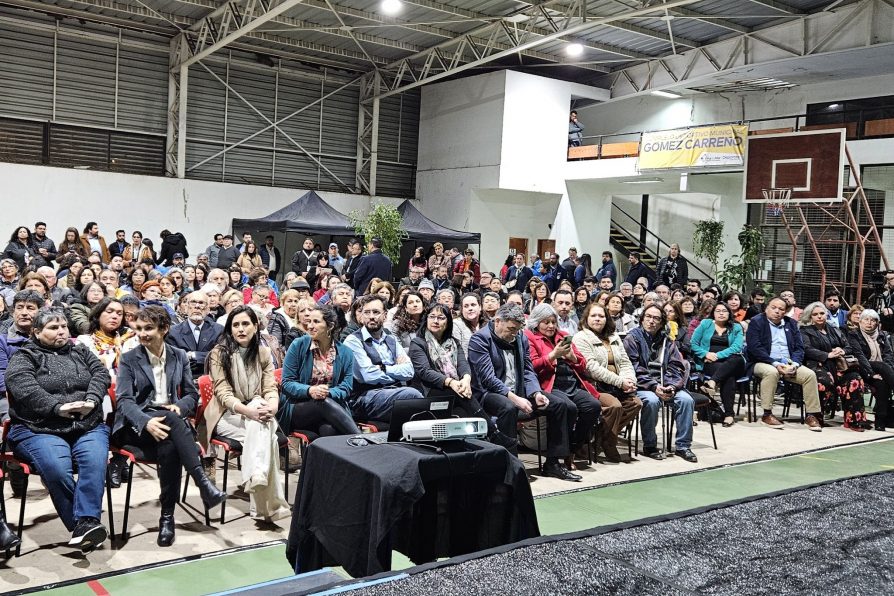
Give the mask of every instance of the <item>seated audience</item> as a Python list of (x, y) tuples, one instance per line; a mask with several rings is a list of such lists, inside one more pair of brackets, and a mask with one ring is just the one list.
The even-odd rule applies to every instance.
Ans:
[(836, 290), (831, 290), (826, 292), (823, 302), (827, 310), (828, 320), (829, 325), (844, 329), (846, 325), (849, 311), (842, 307), (842, 298), (840, 293)]
[(658, 449), (656, 427), (660, 402), (673, 401), (676, 430), (674, 454), (691, 463), (697, 463), (697, 457), (691, 449), (694, 400), (686, 390), (687, 374), (685, 363), (677, 344), (665, 334), (666, 316), (658, 305), (653, 304), (643, 308), (641, 326), (630, 331), (623, 341), (637, 378), (637, 396), (644, 402), (640, 419), (644, 445), (643, 454), (653, 459), (662, 460), (666, 456)]
[(209, 307), (207, 294), (201, 291), (194, 291), (186, 296), (187, 315), (182, 322), (172, 326), (165, 339), (166, 343), (182, 350), (186, 353), (193, 379), (197, 380), (205, 372), (207, 356), (217, 343), (223, 330), (222, 326), (208, 319)]
[(273, 310), (270, 314), (268, 322), (268, 333), (277, 339), (279, 345), (286, 346), (286, 336), (291, 329), (301, 327), (298, 318), (298, 314), (299, 294), (294, 290), (288, 289), (283, 292), (280, 301), (282, 306)]
[[(574, 309), (579, 322), (580, 321), (584, 311), (590, 300), (590, 292), (584, 287), (579, 287), (574, 293)], [(622, 303), (623, 305), (623, 298)]]
[[(894, 413), (890, 408), (891, 397), (894, 390), (894, 352), (892, 348), (890, 334), (880, 329), (880, 317), (876, 310), (859, 308), (859, 327), (848, 331), (848, 341), (859, 361), (862, 378), (873, 388), (876, 399), (874, 428), (878, 431), (884, 431), (886, 427), (894, 427)], [(857, 309), (857, 305), (850, 312), (851, 316)]]
[(160, 306), (150, 306), (138, 312), (134, 326), (141, 345), (126, 353), (121, 359), (116, 386), (117, 406), (111, 441), (120, 446), (135, 445), (143, 449), (149, 457), (158, 460), (161, 512), (157, 545), (164, 547), (171, 546), (175, 538), (174, 512), (178, 499), (182, 470), (186, 470), (198, 487), (204, 504), (208, 507), (214, 507), (225, 499), (226, 495), (215, 487), (205, 473), (188, 418), (195, 413), (199, 397), (189, 369), (188, 359), (183, 351), (165, 343), (165, 336), (171, 327), (166, 313)]
[(402, 344), (391, 333), (386, 333), (383, 327), (385, 312), (383, 299), (376, 295), (367, 295), (359, 300), (362, 327), (346, 338), (345, 344), (354, 354), (353, 372), (354, 382), (350, 405), (352, 411), (359, 420), (390, 421), (392, 405), (397, 400), (422, 398), (421, 392), (406, 385), (414, 376), (413, 366)]
[(772, 409), (779, 380), (801, 385), (807, 415), (804, 422), (811, 431), (820, 432), (822, 428), (822, 409), (819, 399), (816, 374), (809, 368), (802, 365), (804, 361), (804, 346), (796, 322), (785, 315), (789, 305), (778, 295), (769, 301), (764, 312), (752, 318), (746, 333), (747, 360), (755, 363), (753, 373), (760, 381), (760, 396), (763, 409), (762, 422), (769, 427), (781, 429), (784, 423), (773, 415)]
[(89, 327), (89, 323), (90, 311), (107, 295), (105, 287), (98, 282), (88, 282), (80, 291), (80, 300), (70, 306), (68, 313), (68, 319), (72, 326), (71, 332), (76, 335), (87, 334)]
[(826, 306), (822, 303), (815, 302), (810, 304), (804, 309), (799, 323), (805, 353), (804, 364), (815, 373), (823, 411), (834, 415), (839, 398), (844, 416), (844, 427), (854, 431), (861, 432), (872, 427), (866, 419), (863, 397), (864, 382), (859, 369), (859, 362), (844, 332), (828, 323)]
[(423, 300), (418, 291), (414, 289), (410, 289), (404, 292), (393, 318), (386, 327), (397, 339), (404, 349), (407, 350), (412, 340), (416, 336), (422, 322), (424, 307)]
[(558, 329), (566, 333), (567, 335), (572, 336), (576, 333), (579, 327), (579, 319), (573, 307), (573, 291), (563, 288), (556, 291), (553, 296), (552, 306), (557, 314), (557, 321)]
[(546, 461), (542, 470), (545, 475), (568, 481), (580, 481), (582, 477), (570, 471), (560, 462), (570, 455), (569, 419), (576, 418), (576, 408), (570, 400), (558, 395), (551, 399), (542, 391), (532, 363), (528, 338), (521, 332), (526, 319), (519, 304), (505, 304), (498, 310), (494, 319), (472, 336), (469, 345), (469, 361), (472, 372), (472, 393), (489, 415), (496, 417), (496, 427), (510, 439), (517, 439), (517, 421), (532, 418), (542, 414), (547, 423)]
[(470, 293), (463, 294), (460, 304), (460, 310), (459, 315), (455, 318), (450, 326), (452, 337), (458, 341), (465, 355), (468, 351), (468, 346), (471, 336), (481, 328), (488, 320), (487, 316), (483, 313), (481, 299), (478, 294)]
[(625, 312), (623, 297), (618, 294), (610, 294), (603, 308), (611, 319), (614, 332), (623, 337), (632, 329), (636, 326), (636, 322), (632, 315)]
[(748, 321), (755, 316), (764, 312), (767, 293), (762, 288), (756, 288), (751, 291), (749, 305), (743, 320)]
[(489, 320), (494, 316), (501, 305), (502, 304), (500, 295), (498, 293), (491, 291), (487, 291), (482, 294), (482, 305), (481, 303), (482, 312), (487, 321)]
[(281, 406), (277, 414), (277, 421), (287, 434), (297, 430), (308, 430), (323, 436), (346, 434), (357, 434), (361, 431), (353, 420), (348, 402), (353, 386), (353, 352), (337, 340), (337, 318), (334, 310), (330, 307), (317, 306), (309, 313), (307, 334), (294, 340), (287, 351), (283, 367)]
[(101, 405), (111, 383), (106, 367), (84, 346), (70, 343), (66, 316), (62, 309), (43, 307), (35, 314), (32, 324), (32, 341), (22, 345), (10, 360), (5, 379), (10, 402), (9, 413), (11, 421), (7, 439), (15, 457), (33, 467), (47, 489), (56, 511), (71, 535), (68, 544), (87, 552), (101, 545), (109, 534), (100, 522), (110, 429), (104, 422)]
[(603, 306), (591, 303), (584, 311), (579, 330), (573, 337), (573, 343), (584, 361), (589, 378), (594, 380), (598, 388), (602, 419), (601, 432), (594, 441), (597, 455), (601, 447), (608, 462), (618, 464), (621, 460), (617, 447), (618, 434), (634, 420), (642, 407), (642, 402), (636, 395), (636, 375), (620, 336), (615, 332), (612, 320)]
[(279, 476), (280, 460), (276, 418), (279, 402), (279, 397), (271, 352), (260, 340), (260, 321), (252, 307), (243, 305), (231, 311), (218, 344), (208, 356), (211, 378), (214, 385), (214, 397), (206, 407), (200, 426), (199, 439), (205, 448), (214, 435), (242, 443), (242, 486), (250, 497), (249, 515), (255, 520), (272, 521), (289, 516), (291, 512), (284, 496), (284, 486)]
[(692, 336), (690, 345), (696, 371), (702, 371), (709, 380), (704, 383), (712, 394), (718, 387), (724, 411), (723, 427), (731, 427), (735, 422), (734, 406), (736, 393), (736, 381), (745, 374), (745, 363), (743, 354), (744, 334), (741, 324), (734, 320), (732, 310), (725, 302), (720, 302), (715, 305), (710, 317), (701, 321)]
[[(576, 469), (574, 462), (575, 453), (581, 459), (586, 459), (586, 445), (590, 439), (600, 413), (599, 393), (590, 381), (585, 360), (572, 342), (572, 336), (558, 327), (558, 316), (552, 305), (542, 304), (535, 307), (526, 322), (525, 334), (530, 345), (530, 357), (541, 388), (552, 401), (558, 398), (572, 402), (576, 408), (570, 408), (568, 419), (571, 454), (565, 458), (565, 466), (571, 470)], [(570, 292), (567, 297), (570, 304)]]
[(866, 309), (861, 305), (855, 305), (849, 310), (846, 325), (847, 332), (859, 330), (860, 326), (860, 321), (862, 314)]

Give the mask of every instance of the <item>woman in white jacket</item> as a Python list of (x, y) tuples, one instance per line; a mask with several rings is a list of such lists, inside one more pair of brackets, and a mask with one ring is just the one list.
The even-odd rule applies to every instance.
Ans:
[(604, 307), (597, 303), (591, 303), (585, 309), (580, 320), (580, 330), (573, 336), (573, 343), (585, 359), (588, 373), (597, 383), (602, 407), (603, 429), (601, 437), (603, 450), (609, 462), (620, 462), (620, 457), (617, 448), (618, 433), (635, 419), (643, 404), (636, 394), (636, 376), (621, 339), (615, 331), (613, 321)]

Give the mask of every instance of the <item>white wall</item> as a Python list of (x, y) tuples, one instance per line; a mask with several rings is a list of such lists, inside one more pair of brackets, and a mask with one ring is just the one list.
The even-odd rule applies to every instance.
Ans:
[[(212, 243), (214, 232), (230, 233), (232, 219), (264, 216), (299, 198), (307, 190), (253, 186), (49, 167), (0, 163), (0, 197), (4, 210), (4, 218), (10, 230), (17, 225), (32, 226), (37, 219), (48, 223), (48, 235), (58, 243), (67, 227), (73, 226), (81, 230), (87, 221), (97, 221), (101, 232), (110, 242), (117, 228), (128, 230), (128, 241), (132, 230), (139, 229), (159, 247), (159, 232), (165, 228), (183, 233), (187, 240), (191, 254), (196, 254)], [(319, 192), (334, 209), (346, 214), (355, 209), (364, 210), (369, 209), (369, 196)]]

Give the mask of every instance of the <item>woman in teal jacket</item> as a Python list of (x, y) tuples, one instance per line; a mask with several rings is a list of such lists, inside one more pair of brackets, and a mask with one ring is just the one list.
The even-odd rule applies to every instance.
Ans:
[(353, 386), (353, 353), (336, 340), (337, 315), (332, 308), (318, 305), (308, 313), (305, 326), (307, 334), (293, 341), (289, 348), (283, 365), (282, 392), (277, 419), (282, 429), (288, 434), (295, 430), (309, 430), (321, 435), (357, 434), (361, 431), (354, 422), (347, 402)]
[(714, 307), (711, 317), (702, 320), (691, 337), (691, 350), (695, 360), (696, 370), (702, 370), (710, 379), (706, 384), (710, 390), (719, 389), (724, 411), (723, 427), (728, 427), (735, 423), (733, 408), (735, 398), (736, 380), (745, 374), (745, 363), (743, 354), (744, 338), (742, 327), (735, 319), (729, 306), (723, 302), (718, 302)]

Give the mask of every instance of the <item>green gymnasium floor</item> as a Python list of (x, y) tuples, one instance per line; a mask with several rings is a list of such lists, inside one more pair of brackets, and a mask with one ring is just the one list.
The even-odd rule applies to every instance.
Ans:
[[(535, 501), (542, 534), (560, 534), (636, 520), (813, 484), (869, 474), (894, 469), (894, 440), (889, 439), (770, 460), (595, 488), (542, 497)], [(42, 591), (51, 596), (142, 594), (173, 594), (187, 596), (219, 592), (289, 576), (291, 571), (285, 557), (283, 544), (273, 544), (104, 578), (85, 583)], [(410, 567), (412, 563), (398, 553), (394, 553), (393, 568), (398, 569)]]

